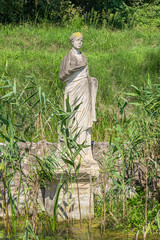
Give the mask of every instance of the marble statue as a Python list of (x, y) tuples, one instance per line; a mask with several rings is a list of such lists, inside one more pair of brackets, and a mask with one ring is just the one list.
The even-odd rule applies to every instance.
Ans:
[[(72, 109), (79, 104), (80, 105), (75, 115), (75, 120), (72, 126), (72, 130), (77, 129), (76, 132), (81, 130), (77, 140), (78, 143), (84, 143), (87, 145), (91, 145), (91, 128), (93, 124), (96, 120), (96, 112), (95, 110), (96, 96), (98, 84), (97, 79), (89, 76), (88, 65), (87, 58), (81, 53), (80, 49), (83, 43), (83, 35), (78, 32), (71, 34), (70, 41), (72, 45), (72, 48), (67, 55), (63, 58), (62, 62), (59, 76), (60, 80), (66, 82), (64, 99), (66, 103), (67, 96), (69, 96), (69, 102)], [(87, 147), (84, 151), (82, 155), (84, 161), (89, 162), (94, 161), (92, 155), (91, 147)]]

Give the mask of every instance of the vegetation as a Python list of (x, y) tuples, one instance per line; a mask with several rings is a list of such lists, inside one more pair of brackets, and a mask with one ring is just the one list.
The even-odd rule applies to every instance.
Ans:
[[(10, 25), (6, 27), (1, 27), (0, 39), (1, 45), (0, 74), (5, 76), (13, 82), (13, 79), (16, 78), (17, 86), (18, 89), (24, 88), (27, 83), (28, 79), (32, 79), (36, 86), (44, 90), (42, 90), (55, 105), (63, 107), (63, 98), (64, 84), (59, 80), (58, 76), (61, 62), (63, 57), (71, 48), (68, 38), (77, 29), (83, 33), (84, 37), (84, 44), (82, 48), (83, 53), (87, 56), (89, 64), (90, 75), (97, 78), (99, 84), (97, 98), (97, 121), (92, 132), (94, 141), (104, 141), (108, 140), (107, 128), (112, 124), (111, 116), (112, 110), (117, 105), (115, 91), (119, 96), (124, 91), (131, 89), (132, 84), (138, 87), (144, 84), (149, 74), (153, 83), (158, 83), (159, 79), (159, 40), (160, 36), (158, 31), (149, 28), (137, 28), (132, 30), (114, 31), (105, 28), (97, 29), (94, 27), (82, 26), (79, 17), (65, 27), (62, 28), (46, 24), (35, 26), (26, 24), (14, 27)], [(48, 134), (48, 125), (44, 132), (46, 138), (50, 141), (55, 141), (57, 137), (56, 133), (57, 125), (54, 117), (50, 125), (53, 130), (55, 129), (55, 135)], [(29, 140), (29, 133), (24, 137)], [(50, 110), (48, 108), (48, 114), (51, 114)]]
[(113, 26), (117, 28), (121, 28), (125, 25), (132, 26), (141, 23), (149, 25), (154, 22), (159, 27), (158, 13), (160, 8), (159, 6), (160, 0), (102, 0), (96, 1), (86, 0), (88, 1), (80, 0), (42, 0), (21, 0), (23, 1), (15, 0), (5, 0), (0, 2), (0, 22), (4, 24), (9, 23), (19, 23), (26, 22), (30, 21), (36, 23), (44, 21), (61, 24), (66, 18), (68, 19), (72, 18), (77, 14), (83, 17), (83, 20), (88, 23), (89, 23), (92, 17), (96, 15), (96, 21), (101, 25), (105, 22), (108, 26), (112, 22)]
[[(78, 109), (71, 110), (68, 103), (66, 114), (63, 110), (63, 97), (64, 85), (58, 78), (61, 60), (70, 49), (69, 36), (76, 31), (81, 31), (84, 36), (84, 44), (81, 51), (88, 57), (90, 75), (96, 77), (99, 83), (96, 108), (97, 120), (93, 128), (92, 137), (93, 141), (108, 141), (109, 145), (106, 155), (99, 159), (102, 179), (101, 186), (101, 194), (95, 196), (95, 214), (101, 234), (110, 228), (132, 231), (137, 240), (140, 233), (145, 240), (148, 233), (154, 237), (160, 232), (159, 174), (160, 154), (159, 150), (160, 132), (160, 88), (159, 79), (160, 73), (159, 46), (160, 34), (158, 30), (160, 24), (158, 16), (159, 8), (159, 0), (153, 1), (141, 0), (109, 1), (64, 1), (60, 0), (52, 1), (15, 1), (0, 1), (0, 21), (5, 25), (0, 25), (0, 67), (0, 140), (3, 144), (0, 148), (0, 165), (1, 195), (3, 203), (3, 222), (8, 238), (18, 234), (19, 230), (25, 232), (19, 239), (49, 239), (45, 236), (54, 236), (57, 228), (57, 210), (59, 195), (64, 184), (71, 185), (74, 181), (79, 196), (79, 170), (81, 163), (81, 158), (76, 158), (85, 146), (76, 143), (76, 136), (69, 133), (68, 126), (69, 117)], [(58, 162), (54, 151), (50, 157), (43, 154), (41, 159), (34, 155), (28, 157), (29, 174), (25, 177), (22, 170), (23, 159), (20, 155), (19, 143), (27, 141), (33, 142), (45, 139), (55, 143), (61, 135), (63, 137), (64, 143), (58, 151), (62, 162)], [(49, 218), (41, 209), (38, 203), (38, 192), (41, 186), (45, 186), (46, 181), (52, 181), (56, 176), (57, 169), (63, 169), (63, 164), (67, 166), (59, 182), (53, 213), (53, 218)], [(88, 224), (90, 233), (95, 221), (90, 219)], [(12, 192), (13, 182), (16, 188), (16, 199)], [(22, 193), (25, 199), (23, 206), (21, 206), (20, 199)], [(81, 217), (81, 204), (78, 198), (79, 213)], [(80, 227), (83, 228), (85, 222), (80, 218)], [(71, 221), (66, 228), (71, 230)]]
[[(159, 101), (159, 84), (151, 84), (150, 79), (148, 79), (148, 83), (144, 86), (140, 88), (133, 86), (134, 92), (124, 94), (133, 98), (129, 102), (125, 99), (118, 99), (119, 114), (114, 112), (113, 117), (114, 124), (110, 131), (111, 143), (105, 158), (100, 161), (102, 166), (102, 176), (104, 176), (103, 185), (103, 191), (104, 195), (101, 199), (99, 195), (97, 200), (101, 207), (97, 212), (99, 213), (101, 208), (101, 216), (106, 219), (106, 211), (111, 218), (112, 217), (114, 224), (119, 227), (127, 224), (129, 228), (131, 227), (143, 231), (144, 239), (146, 234), (150, 231), (154, 231), (157, 224), (157, 217), (159, 220), (159, 202), (154, 200), (157, 199), (155, 195), (159, 192), (157, 183), (156, 182), (159, 178), (158, 174), (159, 156), (159, 126), (160, 122), (159, 113), (160, 108)], [(133, 107), (132, 112), (129, 113), (126, 109), (127, 104), (131, 104)], [(139, 170), (143, 165), (145, 172), (143, 178)], [(155, 190), (153, 190), (153, 186), (157, 186)], [(106, 186), (110, 188), (106, 191)], [(152, 197), (154, 201), (150, 201)], [(117, 209), (121, 209), (121, 213)], [(110, 220), (107, 224), (111, 224)], [(129, 193), (131, 190), (132, 196)]]
[[(1, 113), (0, 117), (1, 123), (1, 137), (6, 140), (7, 145), (1, 148), (1, 180), (3, 184), (1, 195), (3, 199), (4, 222), (9, 238), (11, 233), (17, 233), (17, 226), (19, 221), (26, 221), (26, 226), (25, 239), (29, 239), (29, 235), (38, 240), (37, 234), (43, 233), (44, 236), (54, 234), (56, 225), (56, 214), (59, 195), (62, 187), (64, 183), (70, 184), (75, 181), (79, 195), (78, 187), (80, 160), (77, 165), (76, 158), (85, 146), (76, 144), (76, 139), (77, 135), (73, 137), (71, 133), (69, 135), (68, 122), (72, 112), (67, 102), (67, 113), (62, 110), (55, 107), (47, 97), (43, 104), (42, 99), (45, 99), (45, 95), (39, 88), (37, 89), (33, 81), (29, 81), (25, 88), (18, 92), (16, 86), (16, 80), (12, 86), (8, 80), (1, 80), (3, 95), (1, 98)], [(139, 88), (133, 85), (134, 92), (128, 93), (123, 93), (123, 97), (117, 99), (119, 111), (113, 112), (112, 117), (113, 127), (108, 129), (110, 144), (107, 154), (100, 161), (103, 180), (101, 184), (102, 190), (102, 194), (95, 197), (95, 212), (98, 218), (102, 216), (101, 224), (103, 231), (109, 226), (119, 228), (123, 227), (128, 229), (133, 228), (137, 233), (142, 232), (145, 240), (147, 233), (157, 234), (159, 230), (159, 201), (153, 201), (157, 198), (155, 191), (159, 194), (158, 185), (159, 174), (158, 170), (159, 166), (159, 145), (160, 103), (159, 99), (160, 93), (160, 84), (152, 84), (149, 77), (145, 86)], [(32, 160), (28, 162), (30, 169), (29, 175), (23, 177), (23, 172), (20, 166), (24, 162), (19, 153), (18, 142), (23, 141), (19, 138), (17, 129), (22, 126), (16, 122), (15, 114), (20, 122), (32, 112), (34, 122), (41, 121), (42, 115), (46, 113), (48, 108), (52, 109), (52, 116), (55, 115), (59, 123), (59, 134), (63, 135), (64, 143), (60, 149), (60, 159), (67, 165), (59, 183), (54, 209), (53, 219), (48, 218), (38, 211), (38, 190), (46, 180), (51, 181), (56, 177), (56, 171), (59, 167), (63, 169), (62, 163), (58, 163), (56, 155), (53, 152), (51, 157), (43, 157), (40, 160), (37, 156), (33, 156), (38, 162)], [(21, 205), (19, 208), (19, 199), (21, 193), (25, 193), (26, 202), (24, 202), (25, 216)], [(17, 198), (14, 198), (11, 188), (11, 184), (13, 180), (18, 187), (16, 194)], [(39, 228), (38, 221), (42, 220), (49, 226), (47, 234), (44, 227)], [(142, 173), (144, 177), (136, 177), (137, 169), (142, 166), (146, 169)], [(9, 215), (8, 202), (10, 202), (12, 219), (10, 223)], [(27, 129), (34, 131), (35, 128), (28, 121)], [(43, 138), (43, 125), (39, 126), (38, 130)], [(17, 185), (15, 175), (19, 173), (19, 184)], [(32, 224), (27, 221), (32, 211)], [(134, 196), (130, 197), (127, 192), (132, 190)], [(131, 109), (127, 110), (127, 104), (133, 105)], [(79, 200), (79, 211), (81, 217), (80, 197)], [(82, 229), (82, 220), (80, 216), (80, 224)], [(112, 221), (108, 220), (109, 215), (112, 217)], [(50, 117), (45, 121), (47, 122), (52, 118)], [(27, 130), (23, 127), (24, 134)], [(38, 92), (38, 98), (34, 99)], [(36, 102), (30, 103), (31, 99)]]

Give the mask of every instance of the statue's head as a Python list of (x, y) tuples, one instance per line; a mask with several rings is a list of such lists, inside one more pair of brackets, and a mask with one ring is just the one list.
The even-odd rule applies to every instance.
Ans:
[(83, 43), (83, 36), (80, 32), (77, 32), (73, 33), (70, 37), (70, 41), (74, 49), (75, 48), (76, 50), (80, 50), (80, 49)]

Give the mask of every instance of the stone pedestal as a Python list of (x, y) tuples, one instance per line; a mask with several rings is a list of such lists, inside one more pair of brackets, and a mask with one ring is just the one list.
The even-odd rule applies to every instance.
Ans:
[[(50, 143), (46, 142), (31, 143), (27, 142), (28, 143), (22, 143), (20, 147), (23, 160), (21, 163), (22, 178), (20, 182), (20, 173), (18, 172), (16, 173), (12, 182), (11, 183), (11, 190), (12, 198), (17, 209), (17, 201), (19, 197), (19, 205), (18, 209), (20, 214), (25, 213), (27, 207), (29, 214), (32, 214), (34, 210), (31, 197), (31, 193), (28, 189), (33, 186), (27, 180), (31, 171), (31, 165), (36, 162), (36, 161), (33, 155), (37, 155), (40, 159), (43, 154), (43, 150), (46, 154), (51, 149), (55, 149), (55, 143), (54, 145)], [(94, 216), (93, 190), (94, 188), (92, 184), (95, 177), (98, 177), (99, 173), (99, 169), (97, 161), (92, 160), (87, 166), (83, 160), (79, 172), (78, 181), (78, 185), (80, 202), (82, 219), (86, 219)], [(74, 181), (73, 183), (64, 184), (61, 190), (58, 203), (58, 220), (76, 219), (79, 220), (80, 218), (79, 211), (79, 207), (77, 185)], [(55, 180), (52, 183), (46, 182), (47, 187), (39, 189), (38, 198), (38, 204), (40, 205), (41, 211), (47, 212), (48, 216), (53, 216), (54, 205), (57, 193), (58, 184), (62, 175), (62, 171), (59, 171)], [(4, 215), (2, 198), (0, 195), (0, 214), (1, 218)], [(10, 203), (7, 196), (7, 190), (6, 195), (8, 202), (9, 215), (11, 215)], [(3, 186), (1, 181), (0, 186), (3, 193)], [(66, 166), (63, 166), (63, 170), (67, 169)], [(20, 189), (20, 195), (18, 198), (19, 187)], [(0, 144), (2, 147), (5, 144)], [(72, 171), (71, 174), (75, 174)]]
[[(94, 212), (93, 191), (93, 179), (95, 176), (95, 172), (98, 176), (99, 170), (97, 162), (94, 167), (94, 171), (93, 172), (92, 168), (85, 168), (83, 165), (80, 169), (78, 180), (78, 188), (77, 190), (77, 185), (75, 182), (66, 184), (64, 184), (61, 190), (59, 197), (57, 214), (58, 218), (58, 220), (63, 221), (63, 220), (74, 219), (79, 220), (80, 218), (79, 205), (80, 204), (81, 215), (82, 219), (86, 219), (90, 217), (93, 218), (94, 216)], [(45, 208), (49, 216), (53, 216), (54, 205), (57, 193), (57, 190), (59, 182), (60, 176), (60, 172), (58, 178), (54, 182), (50, 183), (47, 184), (47, 188), (45, 190)], [(79, 200), (81, 201), (78, 201), (78, 190), (79, 192)]]

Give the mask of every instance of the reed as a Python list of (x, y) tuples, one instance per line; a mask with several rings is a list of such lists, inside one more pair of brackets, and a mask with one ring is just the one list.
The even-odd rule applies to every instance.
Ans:
[[(116, 106), (116, 96), (121, 95), (122, 91), (131, 90), (131, 85), (141, 86), (148, 77), (148, 73), (153, 83), (158, 83), (159, 79), (159, 32), (154, 28), (144, 28), (126, 29), (122, 31), (113, 31), (108, 28), (97, 28), (92, 26), (82, 25), (77, 26), (74, 20), (64, 27), (58, 27), (55, 25), (44, 23), (45, 24), (33, 25), (25, 24), (18, 26), (7, 25), (6, 27), (1, 26), (1, 44), (0, 75), (6, 75), (12, 82), (15, 77), (20, 88), (23, 88), (28, 79), (32, 79), (38, 87), (39, 85), (54, 105), (63, 107), (64, 84), (60, 82), (58, 77), (61, 61), (64, 56), (70, 49), (69, 36), (75, 31), (81, 31), (84, 36), (84, 42), (82, 50), (88, 59), (90, 74), (98, 79), (99, 86), (98, 88), (96, 109), (97, 113), (97, 121), (93, 127), (92, 136), (95, 141), (108, 141), (107, 128), (112, 126), (112, 111)], [(57, 140), (57, 120), (53, 118), (49, 126), (44, 131), (44, 136), (50, 141)], [(50, 133), (50, 126), (55, 133), (53, 137)], [(46, 121), (42, 118), (43, 122)]]

